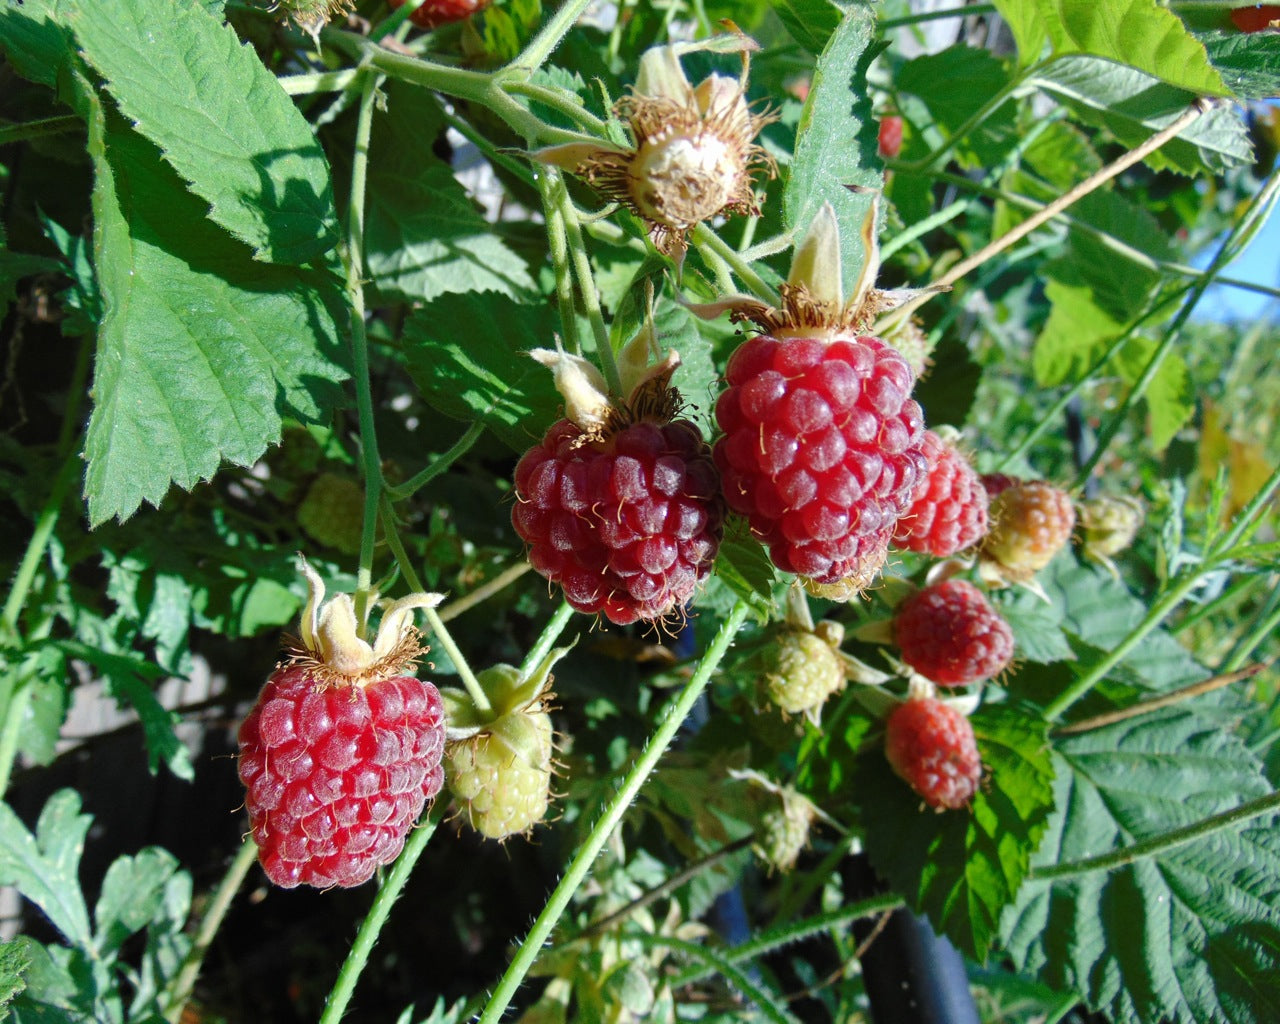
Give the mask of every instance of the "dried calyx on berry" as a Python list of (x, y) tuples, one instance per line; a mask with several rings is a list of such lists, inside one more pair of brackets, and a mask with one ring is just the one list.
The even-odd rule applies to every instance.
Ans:
[[(744, 36), (725, 37), (705, 43), (656, 47), (643, 54), (634, 91), (615, 105), (615, 115), (627, 123), (635, 145), (626, 147), (595, 141), (559, 145), (538, 151), (536, 159), (576, 172), (609, 199), (621, 203), (645, 221), (655, 246), (666, 255), (681, 257), (687, 245), (686, 236), (697, 224), (725, 212), (758, 213), (754, 189), (755, 173), (775, 174), (774, 162), (752, 140), (774, 116), (752, 112), (745, 98), (750, 52), (758, 46)], [(742, 52), (742, 73), (738, 79), (712, 73), (695, 88), (686, 78), (678, 54), (698, 49)]]
[(325, 603), (325, 587), (316, 572), (302, 563), (311, 593), (302, 617), (300, 638), (290, 644), (290, 655), (271, 676), (239, 730), (239, 775), (247, 789), (246, 805), (261, 864), (273, 883), (286, 887), (308, 884), (318, 887), (359, 885), (399, 854), (411, 826), (441, 787), (445, 725), (440, 695), (432, 684), (407, 675), (425, 651), (411, 619), (413, 609), (438, 605), (441, 595), (417, 593), (386, 605), (376, 637), (369, 643), (350, 595), (342, 594)]
[(1120, 577), (1111, 556), (1118, 554), (1130, 546), (1144, 522), (1145, 511), (1141, 500), (1128, 496), (1104, 496), (1080, 502), (1076, 508), (1083, 531), (1082, 554), (1104, 566), (1115, 579)]
[(656, 620), (681, 610), (710, 572), (722, 538), (724, 510), (717, 473), (707, 445), (694, 423), (676, 418), (681, 400), (669, 382), (680, 361), (673, 350), (652, 364), (657, 341), (650, 322), (621, 353), (620, 372), (626, 401), (611, 399), (601, 373), (585, 359), (561, 351), (535, 350), (529, 354), (551, 368), (566, 406), (566, 418), (551, 426), (542, 442), (529, 450), (516, 466), (513, 526), (529, 547), (529, 560), (535, 569), (562, 588), (569, 603), (580, 612), (604, 615), (617, 625)]
[(753, 533), (767, 545), (774, 564), (807, 580), (821, 596), (847, 600), (870, 584), (882, 569), (896, 524), (908, 508), (917, 483), (927, 471), (922, 410), (910, 396), (916, 378), (900, 353), (867, 331), (877, 316), (921, 293), (914, 291), (883, 291), (873, 287), (878, 267), (874, 201), (861, 229), (867, 258), (850, 297), (844, 298), (839, 229), (832, 206), (824, 204), (798, 248), (778, 308), (751, 296), (735, 295), (710, 304), (692, 305), (693, 312), (709, 318), (728, 311), (734, 320), (752, 320), (764, 333), (746, 340), (730, 358), (726, 375), (729, 386), (716, 403), (716, 417), (724, 433), (713, 449), (730, 509), (748, 517)]
[(549, 805), (551, 778), (553, 774), (553, 731), (549, 712), (554, 694), (550, 692), (551, 668), (570, 648), (562, 648), (551, 651), (526, 678), (512, 665), (495, 665), (476, 675), (486, 703), (482, 705), (465, 690), (447, 688), (441, 691), (448, 723), (448, 744), (445, 755), (448, 787), (471, 826), (488, 838), (500, 840), (529, 831), (544, 818)]

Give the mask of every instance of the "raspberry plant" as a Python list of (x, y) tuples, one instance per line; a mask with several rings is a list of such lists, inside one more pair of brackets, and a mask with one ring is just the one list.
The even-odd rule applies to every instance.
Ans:
[[(1215, 325), (1194, 315), (1212, 285), (1278, 297), (1229, 266), (1271, 218), (1280, 190), (1276, 164), (1277, 31), (1239, 0), (1007, 0), (925, 11), (904, 0), (481, 4), (222, 0), (0, 0), (0, 301), (4, 302), (0, 449), (8, 588), (0, 616), (0, 1010), (14, 1020), (772, 1021), (862, 1020), (875, 1011), (859, 964), (886, 914), (917, 913), (969, 961), (975, 1001), (989, 1020), (1263, 1023), (1280, 1017), (1280, 707), (1276, 682), (1279, 369), (1275, 320)], [(891, 641), (896, 607), (933, 586), (966, 593), (1013, 661), (958, 690), (933, 691)], [(977, 473), (989, 482), (991, 524), (1023, 519), (1049, 538), (984, 540)], [(321, 612), (307, 581), (341, 595), (342, 615)], [(878, 887), (854, 894), (852, 864)], [(306, 732), (320, 704), (332, 729)]]

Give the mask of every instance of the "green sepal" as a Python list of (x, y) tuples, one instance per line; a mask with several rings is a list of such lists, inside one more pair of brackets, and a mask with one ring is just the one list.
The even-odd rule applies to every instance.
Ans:
[(470, 738), (482, 732), (494, 732), (497, 724), (508, 717), (517, 718), (543, 700), (554, 665), (569, 652), (571, 646), (552, 649), (527, 677), (522, 678), (518, 668), (504, 664), (494, 665), (478, 673), (476, 678), (489, 703), (489, 708), (480, 708), (466, 691), (454, 688), (442, 688), (440, 692), (444, 706), (448, 741), (453, 742)]

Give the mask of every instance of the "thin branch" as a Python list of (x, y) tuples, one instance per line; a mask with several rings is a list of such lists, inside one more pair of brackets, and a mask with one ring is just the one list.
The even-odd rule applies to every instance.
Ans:
[(1255, 676), (1267, 667), (1266, 663), (1257, 663), (1242, 669), (1214, 676), (1159, 696), (1147, 699), (1117, 710), (1055, 728), (1052, 733), (1057, 736), (1080, 734), (1133, 718), (1228, 686)]

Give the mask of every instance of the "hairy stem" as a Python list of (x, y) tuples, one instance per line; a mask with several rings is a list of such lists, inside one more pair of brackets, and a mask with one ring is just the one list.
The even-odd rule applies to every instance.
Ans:
[(556, 195), (560, 181), (555, 175), (544, 173), (538, 175), (537, 184), (543, 203), (546, 233), (556, 286), (556, 301), (561, 324), (561, 333), (565, 350), (571, 354), (581, 355), (582, 347), (578, 332), (577, 315), (565, 225), (562, 211)]
[(370, 135), (375, 98), (381, 77), (369, 71), (362, 88), (356, 131), (347, 217), (347, 245), (345, 255), (346, 287), (350, 311), (351, 345), (365, 492), (364, 513), (354, 604), (357, 622), (364, 628), (372, 586), (372, 571), (380, 500), (382, 495), (383, 481), (375, 427), (366, 331), (363, 286), (364, 264), (364, 215)]
[(581, 15), (590, 5), (593, 0), (566, 0), (518, 56), (498, 74), (525, 80), (544, 63), (559, 45)]
[(527, 679), (549, 653), (563, 632), (565, 627), (576, 611), (565, 600), (558, 608), (544, 628), (537, 641), (526, 655), (520, 669), (520, 676)]
[(474, 590), (442, 607), (437, 611), (441, 622), (447, 622), (457, 617), (496, 594), (531, 570), (532, 566), (526, 561), (520, 561), (504, 570), (500, 574)]
[(635, 761), (599, 819), (582, 844), (497, 985), (478, 1024), (497, 1024), (575, 893), (586, 878), (594, 861), (616, 828), (703, 690), (749, 613), (749, 606), (740, 600), (735, 605), (703, 657), (697, 669), (682, 691), (667, 707), (648, 745)]
[(256, 859), (257, 848), (252, 839), (246, 838), (213, 894), (205, 910), (192, 945), (177, 972), (165, 990), (162, 1009), (169, 1024), (178, 1024), (189, 1000), (205, 956), (236, 894)]
[(485, 425), (482, 421), (475, 421), (466, 431), (459, 440), (447, 451), (433, 460), (431, 464), (403, 484), (386, 489), (388, 497), (394, 502), (411, 496), (450, 467), (459, 458), (469, 450), (484, 433)]
[(771, 304), (777, 304), (780, 300), (777, 292), (767, 284), (742, 256), (739, 252), (729, 245), (704, 223), (699, 223), (692, 232), (691, 239), (694, 245), (726, 263), (749, 290), (761, 299)]
[(357, 981), (367, 962), (370, 953), (395, 901), (409, 878), (415, 865), (443, 817), (443, 809), (434, 804), (425, 821), (412, 829), (403, 851), (391, 867), (377, 893), (327, 999), (319, 1024), (338, 1024), (347, 1007)]
[(1146, 838), (1109, 853), (1074, 861), (1031, 869), (1027, 878), (1041, 881), (1071, 878), (1102, 871), (1111, 871), (1149, 857), (1156, 857), (1179, 846), (1211, 835), (1280, 808), (1280, 792), (1273, 792), (1243, 804), (1231, 810), (1214, 815), (1195, 823)]

